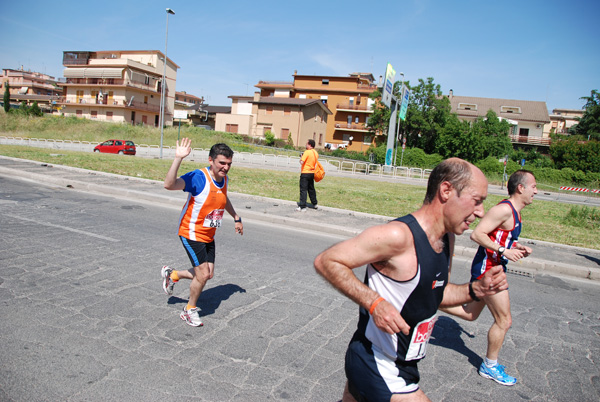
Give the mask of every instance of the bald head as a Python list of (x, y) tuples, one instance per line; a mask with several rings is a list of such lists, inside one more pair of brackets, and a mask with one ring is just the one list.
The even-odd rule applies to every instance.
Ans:
[(424, 204), (430, 204), (435, 198), (441, 183), (448, 181), (457, 192), (459, 197), (462, 190), (469, 185), (472, 180), (474, 175), (485, 177), (479, 168), (468, 162), (459, 158), (450, 158), (443, 161), (434, 168), (429, 177), (426, 194), (424, 200)]

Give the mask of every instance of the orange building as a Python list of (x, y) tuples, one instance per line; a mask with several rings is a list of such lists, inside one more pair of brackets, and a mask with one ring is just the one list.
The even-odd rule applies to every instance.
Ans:
[(338, 147), (346, 147), (350, 150), (359, 151), (366, 151), (374, 141), (374, 134), (367, 129), (366, 124), (372, 112), (371, 107), (374, 102), (368, 96), (377, 89), (372, 73), (351, 73), (347, 77), (333, 76), (307, 75), (299, 75), (295, 71), (293, 82), (261, 81), (255, 86), (260, 89), (261, 100), (271, 97), (276, 98), (319, 99), (332, 113), (327, 122), (325, 140), (321, 143), (317, 142), (317, 147), (325, 147), (334, 149)]

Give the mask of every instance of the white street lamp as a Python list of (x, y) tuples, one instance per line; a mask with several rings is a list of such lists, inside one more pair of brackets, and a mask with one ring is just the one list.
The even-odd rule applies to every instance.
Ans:
[(160, 151), (160, 160), (163, 156), (163, 147), (164, 125), (165, 99), (166, 74), (167, 56), (168, 32), (168, 26), (169, 14), (175, 15), (175, 13), (172, 9), (166, 8), (167, 17), (166, 22), (166, 30), (165, 49), (165, 53), (163, 63), (163, 72), (161, 88), (161, 100), (159, 116), (159, 123), (161, 128)]

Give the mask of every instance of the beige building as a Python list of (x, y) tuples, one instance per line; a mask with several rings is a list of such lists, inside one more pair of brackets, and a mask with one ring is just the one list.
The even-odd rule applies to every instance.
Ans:
[(287, 142), (290, 137), (295, 146), (303, 146), (308, 139), (314, 139), (317, 145), (323, 146), (325, 139), (328, 117), (332, 112), (318, 99), (297, 99), (281, 97), (263, 97), (257, 92), (254, 97), (230, 96), (232, 103), (231, 114), (217, 113), (216, 130), (248, 135), (259, 138), (264, 138), (266, 132), (272, 132), (276, 138)]
[(553, 133), (560, 134), (568, 134), (569, 128), (579, 123), (579, 119), (584, 116), (585, 110), (573, 109), (553, 109), (552, 114), (549, 115), (550, 120), (551, 121), (544, 126), (544, 135), (548, 137)]
[(341, 145), (355, 151), (364, 151), (375, 143), (374, 133), (370, 132), (366, 126), (369, 116), (373, 113), (372, 106), (374, 102), (368, 96), (377, 89), (372, 73), (352, 73), (346, 76), (298, 75), (296, 71), (293, 76), (293, 82), (261, 81), (255, 86), (260, 89), (261, 99), (270, 98), (288, 98), (312, 100), (319, 100), (331, 111), (332, 115), (328, 120), (325, 136), (322, 142), (317, 141), (317, 147), (323, 147), (327, 145), (335, 148)]
[[(63, 51), (64, 75), (66, 79), (64, 95), (60, 102), (61, 114), (102, 121), (122, 122), (130, 124), (139, 124), (155, 126), (159, 125), (162, 77), (165, 57), (161, 51), (152, 50), (148, 51)], [(178, 66), (171, 60), (167, 58), (165, 96), (165, 125), (172, 125), (175, 99), (176, 78)]]
[(254, 98), (250, 96), (228, 96), (232, 100), (232, 104), (230, 113), (219, 113), (216, 115), (215, 130), (240, 134), (250, 136), (253, 131), (253, 125), (256, 117), (253, 114), (253, 102)]
[(544, 125), (550, 122), (546, 102), (473, 97), (459, 96), (454, 96), (451, 89), (448, 97), (450, 101), (452, 113), (456, 113), (460, 119), (465, 120), (472, 121), (480, 117), (484, 118), (490, 109), (494, 111), (498, 117), (509, 122), (511, 126), (510, 138), (512, 143), (522, 143), (534, 145), (543, 145), (548, 146), (550, 143), (550, 138), (544, 134)]

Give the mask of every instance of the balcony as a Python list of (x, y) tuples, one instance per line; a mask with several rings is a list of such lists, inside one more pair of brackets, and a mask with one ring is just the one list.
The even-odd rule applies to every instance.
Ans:
[(354, 111), (361, 112), (372, 113), (372, 109), (370, 111), (367, 105), (356, 105), (347, 103), (345, 104), (337, 104), (336, 106), (336, 110), (339, 111)]
[[(122, 99), (121, 100), (111, 99), (109, 100), (106, 96), (102, 99), (96, 99), (89, 97), (80, 98), (73, 101), (64, 97), (58, 97), (57, 104), (72, 106), (79, 104), (86, 106), (100, 106), (115, 107), (133, 109), (148, 111), (155, 113), (159, 113), (160, 109), (160, 105), (154, 105), (138, 101), (132, 101), (130, 104), (126, 101)], [(170, 114), (167, 110), (164, 114)]]
[(96, 85), (99, 86), (124, 86), (159, 93), (160, 85), (155, 86), (153, 85), (123, 79), (107, 78), (67, 78), (66, 83), (62, 83), (63, 86), (75, 85), (90, 86)]
[(369, 131), (365, 124), (366, 123), (336, 123), (335, 126), (335, 130), (338, 131), (354, 131), (367, 132)]
[(511, 143), (526, 144), (531, 145), (546, 146), (550, 146), (551, 142), (551, 138), (534, 137), (514, 135), (509, 135)]

